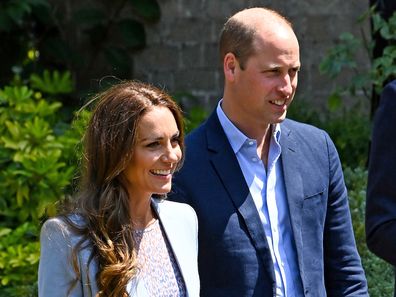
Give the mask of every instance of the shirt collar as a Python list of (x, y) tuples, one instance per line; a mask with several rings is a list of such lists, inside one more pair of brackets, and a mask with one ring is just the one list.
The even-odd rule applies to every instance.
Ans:
[[(222, 109), (221, 105), (222, 99), (218, 103), (216, 110), (220, 123), (226, 135), (235, 154), (238, 152), (246, 141), (252, 141), (257, 142), (253, 139), (250, 139), (244, 134), (231, 122)], [(278, 144), (280, 137), (280, 133), (281, 133), (279, 124), (274, 124), (273, 129), (272, 135)]]
[(223, 111), (221, 106), (222, 100), (220, 100), (217, 106), (216, 112), (220, 122), (233, 150), (235, 154), (238, 152), (248, 138), (248, 137), (243, 134), (228, 118)]

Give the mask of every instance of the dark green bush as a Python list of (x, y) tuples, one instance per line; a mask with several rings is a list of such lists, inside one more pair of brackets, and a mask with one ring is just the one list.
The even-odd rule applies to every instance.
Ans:
[[(0, 77), (0, 85), (6, 85), (16, 74), (26, 79), (33, 73), (41, 73), (44, 69), (57, 70), (69, 70), (76, 85), (75, 91), (80, 94), (92, 91), (90, 83), (93, 79), (101, 78), (107, 75), (112, 75), (125, 79), (130, 78), (133, 74), (133, 62), (131, 58), (133, 54), (145, 47), (146, 43), (145, 25), (158, 21), (161, 15), (160, 7), (156, 0), (96, 0), (78, 1), (66, 0), (62, 1), (40, 0), (1, 0), (0, 5)], [(66, 105), (79, 108), (78, 96), (69, 96), (67, 100), (61, 101)]]
[(365, 218), (365, 205), (366, 197), (367, 175), (367, 170), (362, 167), (357, 167), (354, 169), (348, 167), (344, 169), (345, 180), (348, 190), (351, 214), (356, 241), (359, 253), (361, 257), (363, 266), (365, 270), (369, 288), (370, 297), (386, 297), (393, 296), (394, 280), (394, 275), (393, 268), (388, 264), (370, 252), (367, 247), (365, 237), (365, 228), (364, 224)]

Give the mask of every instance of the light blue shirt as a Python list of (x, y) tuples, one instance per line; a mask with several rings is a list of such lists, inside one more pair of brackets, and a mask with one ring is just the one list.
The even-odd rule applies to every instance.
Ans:
[(289, 209), (285, 190), (283, 172), (280, 159), (281, 153), (281, 148), (279, 142), (281, 132), (279, 124), (273, 125), (268, 157), (267, 170), (257, 152), (257, 143), (255, 139), (251, 139), (246, 136), (230, 121), (222, 110), (220, 101), (217, 107), (217, 115), (233, 150), (236, 156), (256, 207), (266, 235), (274, 266), (276, 285), (276, 296), (291, 297), (298, 297), (303, 296), (303, 292), (297, 262), (296, 250), (291, 227)]

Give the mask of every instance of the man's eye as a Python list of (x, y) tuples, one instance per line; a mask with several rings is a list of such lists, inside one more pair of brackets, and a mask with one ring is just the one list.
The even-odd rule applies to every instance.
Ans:
[(280, 70), (278, 69), (271, 69), (263, 71), (264, 74), (270, 75), (273, 76), (271, 75), (276, 75), (280, 73)]

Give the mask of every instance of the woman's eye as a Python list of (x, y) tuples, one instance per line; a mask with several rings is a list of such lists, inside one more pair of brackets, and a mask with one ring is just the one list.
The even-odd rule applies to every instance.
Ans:
[(159, 144), (159, 142), (152, 142), (146, 145), (146, 146), (150, 148), (153, 148), (158, 146)]
[(180, 137), (176, 137), (172, 138), (172, 143), (175, 143), (180, 144)]

